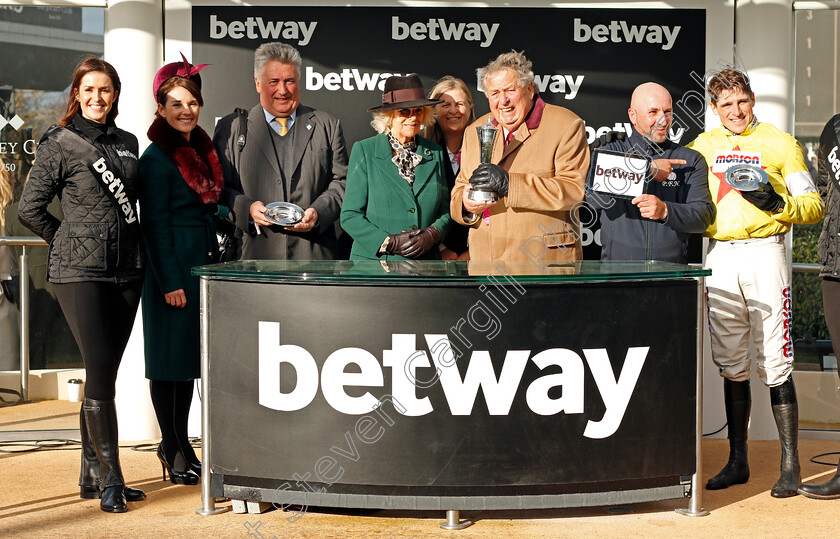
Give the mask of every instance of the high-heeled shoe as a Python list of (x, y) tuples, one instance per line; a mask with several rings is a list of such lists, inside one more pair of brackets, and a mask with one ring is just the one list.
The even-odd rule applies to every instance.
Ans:
[(200, 461), (196, 460), (195, 461), (187, 459), (186, 462), (188, 469), (200, 477), (202, 473), (202, 465)]
[(185, 485), (196, 485), (199, 481), (199, 476), (189, 470), (181, 471), (176, 471), (167, 460), (162, 450), (160, 444), (157, 451), (157, 456), (161, 463), (162, 467), (163, 480), (165, 481), (167, 470), (169, 474), (171, 483)]
[[(202, 465), (191, 445), (189, 440), (187, 440), (181, 444), (181, 452), (185, 461), (187, 469), (201, 477), (202, 473)], [(187, 450), (183, 450), (185, 446)]]

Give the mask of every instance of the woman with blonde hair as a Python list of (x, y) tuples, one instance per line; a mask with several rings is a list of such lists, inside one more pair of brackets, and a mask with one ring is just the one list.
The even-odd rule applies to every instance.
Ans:
[[(464, 134), (468, 125), (475, 121), (474, 105), (471, 93), (466, 84), (460, 79), (447, 75), (440, 79), (429, 93), (429, 99), (444, 101), (436, 106), (437, 118), (430, 139), (444, 147), (445, 170), (450, 193), (454, 187), (456, 178), (460, 169), (460, 157)], [(441, 255), (444, 260), (469, 260), (467, 241), (469, 227), (454, 222), (445, 243), (441, 245)]]
[(435, 121), (432, 106), (442, 101), (426, 99), (419, 75), (412, 74), (406, 77), (394, 76), (386, 79), (381, 105), (367, 110), (373, 113), (371, 124), (380, 134), (355, 144), (351, 153), (347, 177), (347, 184), (341, 215), (341, 225), (354, 240), (350, 258), (377, 260), (400, 259), (441, 259), (439, 244), (450, 228), (449, 191), (446, 186), (443, 152), (440, 146), (419, 135), (421, 130), (427, 131)]

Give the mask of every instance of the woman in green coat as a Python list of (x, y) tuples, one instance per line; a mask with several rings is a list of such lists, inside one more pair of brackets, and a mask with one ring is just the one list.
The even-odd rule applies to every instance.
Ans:
[(426, 99), (420, 76), (412, 74), (406, 77), (392, 76), (385, 81), (382, 105), (369, 109), (374, 115), (371, 124), (380, 134), (356, 143), (350, 155), (346, 189), (341, 214), (341, 226), (354, 240), (350, 256), (351, 260), (426, 259), (441, 259), (439, 244), (450, 228), (449, 195), (444, 168), (443, 150), (440, 146), (418, 135), (421, 129), (430, 127), (435, 121), (432, 106), (443, 101)]
[(162, 434), (157, 456), (173, 484), (197, 484), (201, 467), (187, 437), (187, 423), (195, 378), (200, 378), (200, 359), (199, 280), (190, 273), (192, 267), (211, 263), (218, 250), (215, 229), (216, 215), (228, 212), (217, 204), (223, 185), (222, 169), (211, 139), (197, 124), (202, 100), (198, 71), (205, 66), (192, 66), (185, 60), (181, 62), (165, 65), (156, 76), (153, 89), (158, 104), (156, 117), (148, 132), (151, 144), (140, 159), (141, 193), (141, 222), (149, 257), (142, 298), (146, 367), (146, 376), (150, 381), (150, 393)]

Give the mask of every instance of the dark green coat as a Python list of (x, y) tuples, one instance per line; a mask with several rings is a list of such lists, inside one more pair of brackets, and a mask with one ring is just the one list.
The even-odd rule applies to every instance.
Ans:
[[(200, 340), (199, 279), (189, 274), (192, 267), (212, 263), (211, 255), (218, 247), (215, 232), (215, 220), (207, 205), (201, 203), (196, 193), (188, 186), (173, 161), (158, 146), (151, 144), (140, 159), (141, 192), (140, 197), (140, 218), (148, 254), (148, 260), (142, 298), (146, 369), (146, 378), (153, 380), (185, 381), (200, 378)], [(187, 305), (183, 308), (172, 307), (166, 304), (163, 294), (184, 288)]]
[[(417, 135), (417, 152), (423, 159), (415, 168), (415, 179), (412, 187), (400, 176), (397, 167), (392, 161), (392, 152), (387, 135), (378, 135), (358, 142), (354, 145), (350, 157), (345, 195), (341, 213), (341, 227), (354, 239), (350, 257), (355, 260), (372, 259), (404, 259), (398, 256), (376, 254), (387, 235), (407, 230), (436, 226), (445, 240), (451, 224), (449, 205), (450, 198), (444, 168), (443, 150), (440, 146)], [(422, 259), (440, 259), (439, 247), (434, 247), (424, 255)]]

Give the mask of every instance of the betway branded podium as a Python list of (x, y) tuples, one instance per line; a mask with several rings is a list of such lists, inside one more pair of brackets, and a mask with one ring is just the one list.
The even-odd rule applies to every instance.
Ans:
[(404, 509), (477, 510), (547, 508), (616, 504), (691, 497), (689, 514), (700, 512), (699, 403), (703, 281), (709, 270), (656, 262), (583, 262), (546, 267), (523, 263), (454, 262), (246, 261), (195, 268), (202, 281), (204, 452), (204, 507), (220, 496), (298, 506)]

